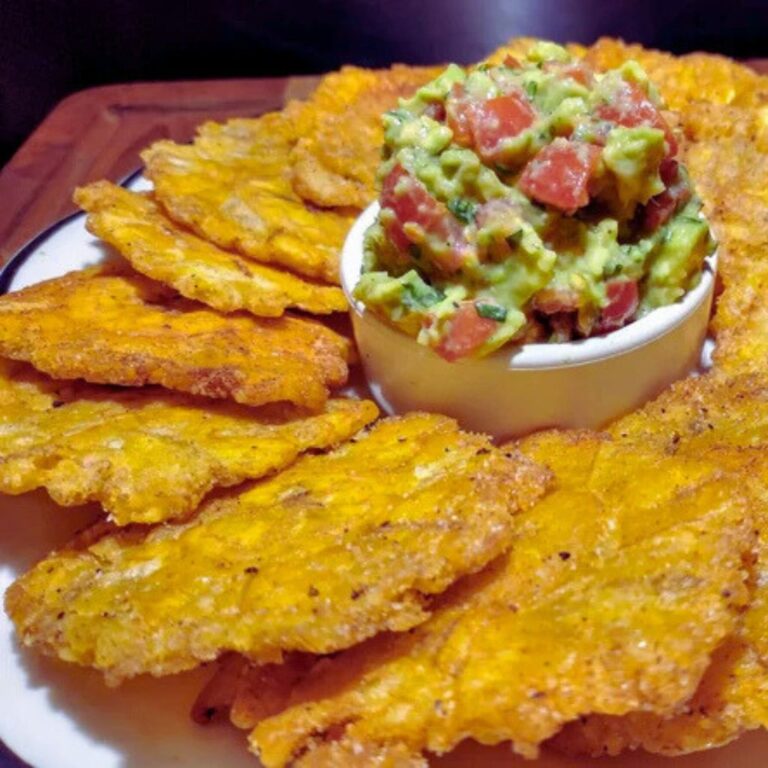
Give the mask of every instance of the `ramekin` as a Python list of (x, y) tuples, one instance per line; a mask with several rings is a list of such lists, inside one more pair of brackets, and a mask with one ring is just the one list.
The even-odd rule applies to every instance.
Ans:
[(485, 357), (465, 359), (451, 363), (386, 322), (355, 299), (352, 292), (359, 279), (362, 265), (364, 233), (378, 215), (379, 205), (375, 202), (360, 215), (348, 234), (341, 256), (341, 283), (350, 304), (354, 332), (371, 393), (384, 411), (392, 415), (419, 409), (454, 416), (464, 428), (488, 433), (500, 439), (523, 435), (544, 428), (598, 428), (647, 401), (671, 383), (698, 369), (709, 319), (715, 282), (716, 254), (707, 259), (700, 282), (678, 302), (655, 310), (629, 325), (606, 335), (567, 343), (536, 343), (507, 347)]

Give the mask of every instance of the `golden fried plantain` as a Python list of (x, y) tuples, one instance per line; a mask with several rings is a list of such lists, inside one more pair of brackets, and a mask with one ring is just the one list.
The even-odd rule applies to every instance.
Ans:
[(297, 116), (298, 141), (291, 154), (293, 187), (302, 198), (322, 207), (348, 207), (362, 209), (376, 198), (376, 172), (381, 159), (383, 136), (382, 113), (397, 106), (399, 98), (412, 95), (418, 88), (438, 75), (441, 67), (423, 68), (396, 66), (388, 70), (375, 71), (352, 67), (346, 67), (325, 77), (310, 100)]
[(765, 629), (768, 625), (768, 439), (768, 377), (753, 374), (728, 378), (713, 376), (680, 382), (655, 402), (617, 423), (611, 430), (627, 449), (633, 445), (654, 446), (683, 459), (717, 449), (721, 462), (749, 462), (750, 471), (742, 482), (750, 495), (758, 541), (752, 566), (750, 603), (736, 629), (713, 654), (712, 661), (694, 696), (673, 717), (665, 718), (646, 712), (634, 712), (621, 717), (592, 715), (570, 724), (554, 740), (553, 745), (564, 752), (594, 755), (617, 754), (626, 749), (642, 748), (650, 752), (672, 755), (706, 749), (728, 743), (747, 730), (768, 726), (768, 641)]
[(677, 57), (665, 52), (644, 48), (639, 45), (628, 45), (621, 40), (603, 38), (584, 51), (586, 61), (598, 70), (615, 68), (628, 60), (635, 60), (642, 66), (670, 109), (683, 111), (694, 102), (708, 102), (712, 104), (730, 104), (756, 107), (762, 103), (762, 96), (768, 95), (768, 81), (746, 66), (725, 57), (714, 54), (695, 53)]
[(25, 364), (0, 361), (0, 493), (19, 494), (44, 486), (59, 505), (70, 506), (98, 500), (116, 524), (157, 522), (190, 514), (211, 488), (233, 485), (246, 479), (262, 477), (286, 466), (305, 450), (325, 448), (339, 444), (376, 418), (378, 412), (373, 402), (344, 399), (330, 399), (321, 413), (310, 417), (289, 406), (269, 406), (253, 409), (231, 403), (216, 403), (155, 388), (121, 390), (52, 380)]
[(342, 212), (318, 210), (305, 204), (292, 189), (290, 178), (290, 152), (297, 139), (290, 110), (253, 119), (236, 119), (223, 124), (205, 123), (191, 145), (182, 145), (166, 140), (157, 142), (142, 152), (147, 175), (153, 182), (157, 197), (172, 218), (190, 227), (205, 239), (259, 261), (282, 266), (309, 278), (338, 283), (339, 251), (354, 217)]
[(460, 575), (477, 570), (506, 549), (515, 531), (515, 515), (542, 495), (549, 479), (547, 471), (514, 453), (502, 454), (484, 437), (461, 433), (452, 419), (416, 414), (380, 422), (369, 434), (326, 455), (304, 457), (277, 476), (205, 504), (189, 522), (150, 529), (121, 529), (79, 549), (74, 547), (49, 556), (16, 582), (7, 592), (6, 607), (24, 643), (62, 659), (98, 668), (112, 681), (142, 673), (166, 674), (192, 667), (225, 651), (237, 651), (259, 661), (276, 661), (287, 649), (326, 653), (344, 648), (384, 630), (407, 630), (429, 616), (425, 595), (441, 592)]
[(222, 312), (246, 310), (258, 316), (277, 317), (291, 306), (317, 315), (346, 310), (348, 305), (341, 288), (309, 282), (289, 272), (262, 265), (223, 250), (175, 224), (169, 219), (151, 196), (130, 191), (106, 181), (101, 181), (76, 190), (74, 201), (88, 212), (87, 225), (91, 232), (116, 248), (137, 271), (174, 288), (187, 298), (198, 300)]
[[(655, 443), (668, 452), (683, 456), (714, 448), (755, 454), (753, 470), (743, 484), (751, 492), (758, 539), (752, 577), (753, 589), (750, 604), (737, 629), (718, 650), (694, 697), (672, 718), (661, 718), (648, 713), (633, 713), (621, 718), (593, 716), (567, 727), (554, 743), (559, 749), (598, 755), (638, 747), (664, 754), (678, 754), (723, 745), (750, 729), (768, 726), (768, 708), (764, 705), (768, 691), (766, 630), (768, 623), (768, 494), (768, 468), (766, 462), (768, 427), (768, 383), (763, 370), (768, 351), (768, 306), (764, 298), (768, 285), (768, 262), (765, 258), (768, 206), (763, 184), (768, 172), (768, 130), (761, 107), (768, 92), (768, 79), (721, 57), (699, 55), (678, 59), (653, 52), (636, 57), (648, 68), (666, 99), (680, 110), (680, 123), (685, 133), (684, 156), (719, 242), (719, 273), (724, 286), (712, 326), (716, 335), (715, 368), (708, 377), (678, 383), (651, 405), (620, 421), (611, 431), (625, 442)], [(595, 58), (627, 56), (627, 48), (608, 40), (596, 46)]]
[(725, 288), (717, 303), (717, 312), (712, 325), (718, 343), (714, 355), (718, 373), (728, 375), (746, 371), (763, 371), (768, 357), (768, 304), (764, 298), (768, 285), (768, 261), (766, 257), (768, 213), (768, 199), (764, 181), (768, 173), (768, 125), (759, 111), (732, 107), (697, 107), (686, 114), (686, 130), (693, 136), (686, 153), (688, 165), (698, 181), (708, 214), (719, 243), (719, 273)]
[(348, 341), (324, 326), (311, 321), (289, 317), (273, 319), (223, 315), (176, 296), (169, 288), (117, 265), (112, 264), (76, 272), (0, 297), (0, 355), (30, 362), (41, 371), (58, 378), (82, 378), (90, 382), (135, 386), (149, 383), (214, 398), (228, 398), (250, 405), (284, 401), (319, 410), (327, 399), (329, 387), (342, 385), (348, 377), (347, 360), (351, 353)]
[(693, 697), (685, 704), (680, 713), (666, 719), (646, 712), (633, 712), (621, 717), (601, 716), (586, 716), (566, 726), (552, 741), (552, 746), (559, 751), (573, 754), (597, 756), (618, 754), (628, 749), (642, 748), (651, 753), (673, 756), (721, 746), (731, 741), (746, 730), (768, 723), (768, 680), (762, 665), (751, 646), (732, 636), (714, 652), (711, 663)]
[[(740, 465), (723, 467), (719, 456), (690, 457), (680, 469), (678, 459), (653, 451), (624, 450), (614, 440), (587, 433), (546, 433), (522, 442), (521, 449), (535, 461), (546, 460), (556, 475), (557, 489), (520, 517), (509, 555), (454, 590), (429, 620), (407, 636), (382, 636), (329, 660), (322, 660), (291, 689), (285, 711), (258, 722), (258, 714), (285, 707), (285, 701), (260, 701), (260, 692), (240, 689), (232, 711), (239, 725), (254, 726), (252, 745), (266, 766), (285, 765), (300, 755), (314, 765), (331, 765), (338, 749), (400, 750), (417, 762), (423, 749), (443, 753), (468, 736), (487, 744), (511, 739), (517, 750), (530, 755), (565, 723), (587, 710), (619, 714), (640, 709), (669, 714), (692, 695), (716, 646), (734, 630), (747, 597), (741, 557), (755, 544), (747, 499), (741, 491)], [(619, 465), (627, 481), (614, 484)], [(681, 483), (666, 482), (672, 472), (678, 472)]]

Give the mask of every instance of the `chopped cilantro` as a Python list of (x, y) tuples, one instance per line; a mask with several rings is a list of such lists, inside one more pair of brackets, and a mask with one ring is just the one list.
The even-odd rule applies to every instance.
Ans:
[(495, 320), (499, 322), (506, 320), (507, 314), (507, 310), (500, 305), (488, 303), (476, 303), (475, 308), (478, 315), (483, 318)]
[(477, 204), (465, 198), (455, 197), (448, 201), (447, 206), (451, 213), (459, 220), (467, 224), (474, 223), (477, 210)]
[(538, 85), (535, 81), (531, 81), (526, 84), (525, 89), (529, 99), (532, 99), (537, 95)]
[[(623, 266), (620, 260), (610, 260), (606, 262), (603, 271), (603, 275), (606, 277), (613, 277), (619, 274), (622, 270)], [(629, 251), (627, 255), (631, 259), (631, 254)]]
[(442, 293), (420, 280), (419, 283), (404, 282), (401, 297), (402, 304), (409, 310), (421, 310), (429, 307), (441, 301), (444, 297)]

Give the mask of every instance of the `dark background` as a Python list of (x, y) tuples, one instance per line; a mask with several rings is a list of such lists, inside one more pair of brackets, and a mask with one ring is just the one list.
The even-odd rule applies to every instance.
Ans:
[(0, 161), (1, 165), (54, 105), (67, 94), (95, 85), (142, 80), (187, 79), (314, 73), (333, 69), (347, 62), (380, 67), (395, 61), (421, 63), (450, 60), (471, 62), (513, 35), (535, 35), (563, 41), (591, 42), (599, 35), (612, 35), (677, 52), (705, 49), (739, 57), (768, 56), (768, 0), (695, 1), (655, 0), (393, 0), (218, 0), (211, 2), (168, 0), (0, 0)]

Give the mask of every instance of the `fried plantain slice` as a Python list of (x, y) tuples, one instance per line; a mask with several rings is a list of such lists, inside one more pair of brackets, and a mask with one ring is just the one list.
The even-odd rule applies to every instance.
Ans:
[(750, 374), (728, 378), (713, 376), (678, 383), (655, 402), (617, 423), (611, 430), (626, 446), (653, 444), (679, 457), (697, 456), (706, 451), (719, 450), (722, 461), (740, 460), (750, 456), (750, 472), (742, 482), (751, 495), (757, 542), (751, 578), (752, 592), (749, 605), (736, 629), (713, 654), (712, 661), (695, 694), (673, 717), (663, 718), (647, 712), (634, 712), (621, 717), (590, 715), (568, 725), (552, 742), (562, 752), (593, 755), (612, 754), (641, 747), (652, 753), (676, 755), (724, 745), (748, 730), (768, 726), (768, 643), (765, 629), (768, 623), (768, 465), (768, 376)]
[(730, 104), (748, 106), (759, 106), (762, 102), (762, 97), (768, 93), (768, 80), (748, 67), (724, 56), (714, 54), (694, 53), (677, 57), (669, 53), (627, 44), (618, 39), (603, 38), (584, 51), (586, 61), (598, 70), (616, 68), (626, 61), (634, 60), (640, 63), (670, 109), (683, 110), (694, 102), (708, 102), (712, 104)]
[(328, 448), (344, 441), (376, 418), (378, 411), (373, 402), (345, 399), (329, 399), (320, 415), (307, 415), (294, 408), (282, 405), (253, 409), (231, 403), (216, 403), (155, 388), (120, 390), (52, 380), (23, 363), (0, 361), (0, 493), (20, 494), (43, 486), (58, 504), (69, 506), (97, 500), (116, 524), (153, 523), (189, 515), (212, 488), (232, 485), (282, 469), (307, 450)]
[(230, 650), (245, 653), (255, 660), (276, 661), (288, 649), (326, 653), (350, 646), (382, 630), (407, 630), (429, 616), (423, 596), (442, 591), (460, 575), (477, 570), (506, 549), (515, 530), (515, 515), (543, 494), (550, 476), (541, 467), (512, 453), (502, 454), (484, 437), (461, 433), (452, 419), (416, 414), (380, 422), (367, 435), (326, 455), (304, 457), (277, 476), (204, 505), (190, 522), (147, 529), (121, 529), (83, 548), (60, 551), (41, 562), (9, 588), (5, 604), (23, 643), (60, 658), (102, 670), (111, 682), (142, 673), (167, 674), (192, 667)]
[(352, 67), (346, 67), (325, 77), (312, 97), (297, 117), (298, 141), (291, 154), (293, 188), (302, 198), (322, 207), (348, 207), (362, 209), (376, 198), (376, 172), (381, 159), (380, 153), (383, 142), (382, 113), (396, 107), (400, 98), (410, 96), (420, 87), (438, 75), (441, 68), (395, 66), (389, 70), (375, 71)]
[(593, 756), (616, 755), (628, 749), (642, 748), (651, 753), (672, 756), (723, 746), (750, 728), (756, 728), (768, 721), (765, 702), (768, 697), (768, 686), (764, 669), (751, 646), (732, 636), (716, 650), (710, 664), (695, 694), (678, 715), (665, 719), (646, 712), (633, 712), (621, 717), (601, 716), (587, 716), (566, 726), (552, 741), (553, 747), (565, 753)]
[(279, 317), (290, 306), (318, 315), (347, 310), (348, 304), (340, 288), (310, 282), (286, 271), (259, 264), (219, 248), (177, 225), (169, 219), (151, 196), (130, 191), (106, 181), (101, 181), (76, 190), (74, 197), (76, 203), (89, 213), (87, 224), (89, 231), (117, 249), (137, 271), (174, 288), (185, 297), (200, 301), (222, 312), (246, 310), (258, 316)]
[[(332, 765), (337, 750), (402, 750), (417, 764), (423, 750), (445, 752), (467, 736), (488, 744), (510, 739), (523, 754), (535, 755), (537, 745), (585, 710), (619, 714), (640, 709), (670, 714), (693, 693), (708, 664), (710, 654), (734, 629), (747, 598), (741, 557), (754, 546), (748, 500), (741, 490), (740, 464), (725, 468), (720, 456), (687, 458), (683, 469), (679, 459), (650, 451), (625, 450), (607, 437), (585, 433), (547, 433), (523, 442), (520, 448), (537, 462), (544, 458), (556, 475), (557, 489), (521, 516), (508, 556), (455, 589), (428, 621), (406, 636), (382, 636), (329, 660), (322, 660), (291, 689), (285, 710), (258, 722), (247, 716), (284, 708), (285, 702), (260, 700), (259, 690), (240, 690), (232, 708), (237, 724), (254, 727), (252, 745), (266, 766), (297, 764)], [(628, 481), (613, 483), (619, 465)], [(665, 481), (676, 471), (682, 482)]]
[(717, 303), (717, 311), (712, 326), (718, 342), (714, 357), (718, 371), (726, 375), (747, 371), (763, 371), (768, 350), (768, 306), (763, 298), (768, 285), (768, 260), (766, 256), (766, 223), (768, 219), (768, 196), (765, 191), (764, 180), (768, 174), (768, 128), (761, 111), (732, 107), (701, 105), (686, 111), (685, 126), (692, 139), (686, 151), (687, 162), (699, 184), (719, 245), (719, 273), (725, 288)]
[(707, 749), (728, 743), (746, 731), (768, 726), (768, 641), (768, 513), (768, 382), (763, 365), (768, 349), (765, 295), (768, 273), (762, 254), (765, 248), (764, 226), (768, 213), (759, 181), (768, 169), (764, 155), (767, 134), (760, 113), (739, 108), (703, 104), (689, 107), (684, 114), (690, 141), (687, 152), (692, 171), (696, 172), (720, 243), (720, 272), (725, 284), (713, 325), (717, 335), (714, 370), (709, 376), (679, 382), (647, 407), (619, 421), (610, 431), (622, 442), (657, 446), (668, 453), (683, 457), (714, 449), (753, 457), (752, 470), (742, 483), (751, 494), (758, 538), (752, 576), (753, 594), (737, 630), (722, 643), (693, 698), (669, 719), (640, 712), (620, 717), (592, 715), (571, 724), (553, 741), (557, 748), (570, 753), (598, 755), (643, 747), (648, 752), (672, 755)]
[(343, 212), (318, 210), (304, 203), (293, 190), (290, 179), (290, 152), (297, 139), (292, 116), (297, 107), (278, 113), (271, 113), (255, 119), (235, 119), (223, 124), (206, 122), (191, 145), (182, 145), (166, 140), (157, 142), (142, 152), (147, 176), (153, 181), (156, 196), (172, 218), (188, 226), (205, 239), (259, 261), (282, 266), (307, 277), (338, 283), (339, 252), (354, 217)]
[(321, 324), (291, 317), (272, 319), (243, 316), (225, 316), (179, 297), (165, 286), (129, 271), (118, 263), (76, 272), (0, 297), (0, 355), (30, 362), (38, 369), (57, 378), (82, 378), (89, 382), (134, 386), (153, 384), (210, 397), (232, 399), (250, 406), (283, 401), (314, 409), (321, 409), (328, 396), (328, 388), (344, 384), (348, 374), (349, 342)]

